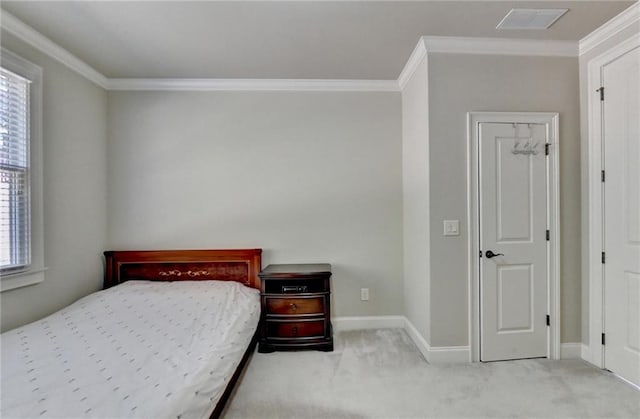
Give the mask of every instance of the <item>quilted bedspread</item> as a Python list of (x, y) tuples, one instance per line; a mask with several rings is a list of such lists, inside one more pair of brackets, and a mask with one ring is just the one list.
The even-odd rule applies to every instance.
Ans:
[(257, 327), (260, 314), (259, 291), (234, 282), (218, 281), (190, 281), (168, 282), (129, 281), (115, 287), (92, 294), (41, 320), (1, 334), (1, 418), (76, 417), (124, 418), (129, 417), (154, 418), (168, 417), (185, 419), (208, 417), (241, 359)]

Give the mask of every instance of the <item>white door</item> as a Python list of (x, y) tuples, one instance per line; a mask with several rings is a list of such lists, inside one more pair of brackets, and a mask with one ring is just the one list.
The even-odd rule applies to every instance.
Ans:
[(640, 386), (640, 103), (640, 48), (636, 48), (603, 67), (604, 109), (603, 129), (605, 181), (604, 186), (604, 312), (604, 359), (606, 368)]
[(547, 178), (545, 145), (548, 141), (548, 126), (544, 124), (480, 123), (478, 128), (479, 186), (479, 234), (481, 255), (480, 270), (480, 361), (489, 361), (541, 357), (547, 356), (547, 280), (548, 276), (547, 253)]

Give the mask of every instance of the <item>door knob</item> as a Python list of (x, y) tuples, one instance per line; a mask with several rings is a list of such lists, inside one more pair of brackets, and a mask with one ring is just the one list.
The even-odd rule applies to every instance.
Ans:
[(505, 254), (499, 253), (494, 253), (493, 251), (489, 250), (488, 249), (485, 253), (485, 256), (489, 259), (490, 259), (497, 256), (502, 256)]

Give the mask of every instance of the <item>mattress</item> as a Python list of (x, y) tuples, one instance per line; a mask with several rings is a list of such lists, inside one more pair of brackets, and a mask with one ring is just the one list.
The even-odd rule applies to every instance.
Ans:
[(155, 418), (168, 417), (185, 419), (208, 417), (238, 365), (256, 330), (260, 314), (259, 291), (231, 281), (189, 281), (167, 282), (129, 281), (115, 287), (92, 294), (41, 320), (2, 334), (1, 409), (2, 418), (73, 417), (125, 418), (130, 417)]

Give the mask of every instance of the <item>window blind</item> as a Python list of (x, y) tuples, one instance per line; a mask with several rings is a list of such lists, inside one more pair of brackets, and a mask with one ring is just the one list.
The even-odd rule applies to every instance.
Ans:
[(30, 264), (30, 214), (29, 177), (30, 172), (29, 143), (29, 81), (4, 68), (0, 68), (0, 272), (4, 273), (26, 269)]

